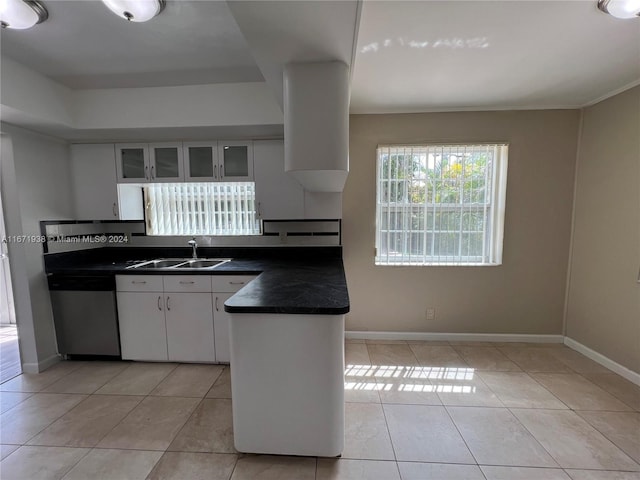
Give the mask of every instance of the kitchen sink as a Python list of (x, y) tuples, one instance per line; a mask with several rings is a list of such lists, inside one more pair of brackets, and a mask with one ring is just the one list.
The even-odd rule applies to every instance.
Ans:
[(151, 269), (170, 268), (181, 264), (185, 262), (185, 259), (157, 259), (155, 260), (145, 261), (134, 265), (130, 267), (135, 269), (140, 268)]
[(179, 268), (211, 268), (219, 265), (229, 260), (227, 259), (202, 259), (200, 260), (191, 260), (183, 264), (179, 265)]
[(138, 263), (126, 268), (143, 270), (150, 269), (176, 269), (180, 270), (185, 269), (191, 270), (206, 269), (212, 269), (231, 260), (227, 258), (223, 259), (218, 258), (214, 259), (195, 259), (182, 258), (178, 259), (155, 259)]

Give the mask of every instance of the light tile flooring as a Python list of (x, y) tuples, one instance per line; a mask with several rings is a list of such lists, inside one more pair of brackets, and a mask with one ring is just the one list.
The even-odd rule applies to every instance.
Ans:
[(38, 375), (23, 375), (0, 384), (0, 437), (1, 449), (0, 476), (3, 480), (20, 479), (126, 479), (323, 480), (506, 479), (640, 480), (640, 388), (566, 347), (553, 345), (434, 342), (353, 342), (346, 343), (345, 393), (346, 397), (345, 449), (341, 459), (241, 455), (234, 451), (229, 368), (221, 366), (112, 362), (63, 362)]
[(10, 325), (0, 324), (0, 382), (3, 382), (12, 378), (20, 374), (22, 370), (21, 369), (18, 342), (17, 329), (16, 325)]

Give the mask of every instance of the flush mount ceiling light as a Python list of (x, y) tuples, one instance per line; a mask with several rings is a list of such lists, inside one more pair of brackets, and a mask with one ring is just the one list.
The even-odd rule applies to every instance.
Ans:
[(0, 24), (2, 28), (19, 29), (28, 29), (39, 23), (45, 21), (48, 17), (48, 13), (45, 7), (40, 3), (36, 1), (26, 0), (0, 0)]
[(599, 0), (597, 5), (600, 10), (617, 18), (625, 19), (632, 18), (640, 17), (640, 0)]
[(133, 22), (145, 22), (150, 20), (161, 12), (164, 8), (166, 3), (165, 0), (102, 0), (105, 5), (112, 11), (120, 17)]

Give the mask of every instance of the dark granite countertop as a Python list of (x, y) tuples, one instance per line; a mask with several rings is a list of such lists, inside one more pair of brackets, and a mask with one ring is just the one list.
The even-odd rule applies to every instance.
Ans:
[(349, 312), (349, 298), (340, 247), (198, 248), (199, 258), (232, 258), (232, 260), (210, 270), (160, 269), (147, 270), (126, 268), (136, 262), (161, 258), (188, 258), (191, 250), (183, 248), (123, 248), (105, 247), (96, 249), (45, 255), (45, 267), (48, 275), (113, 275), (117, 274), (182, 275), (237, 275), (241, 274), (258, 275), (255, 279), (225, 302), (225, 311), (232, 313), (267, 313), (340, 315)]

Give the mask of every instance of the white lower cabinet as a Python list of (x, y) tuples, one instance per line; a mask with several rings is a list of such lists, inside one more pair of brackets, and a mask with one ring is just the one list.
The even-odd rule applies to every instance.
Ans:
[(229, 315), (224, 310), (224, 302), (255, 277), (240, 275), (225, 276), (141, 275), (116, 275), (117, 300), (122, 358), (128, 360), (222, 363), (230, 362)]
[(134, 360), (168, 361), (167, 347), (167, 338), (165, 324), (165, 314), (163, 306), (163, 292), (122, 292), (118, 291), (117, 296), (117, 304), (120, 330), (121, 354), (123, 359)]
[(215, 324), (214, 322), (215, 337), (216, 361), (220, 363), (230, 363), (230, 314), (224, 311), (224, 302), (231, 297), (234, 293), (213, 293)]
[(165, 293), (166, 299), (166, 324), (168, 355), (170, 361), (195, 362), (216, 362), (216, 352), (214, 336), (214, 320), (212, 312), (212, 301), (210, 293)]

